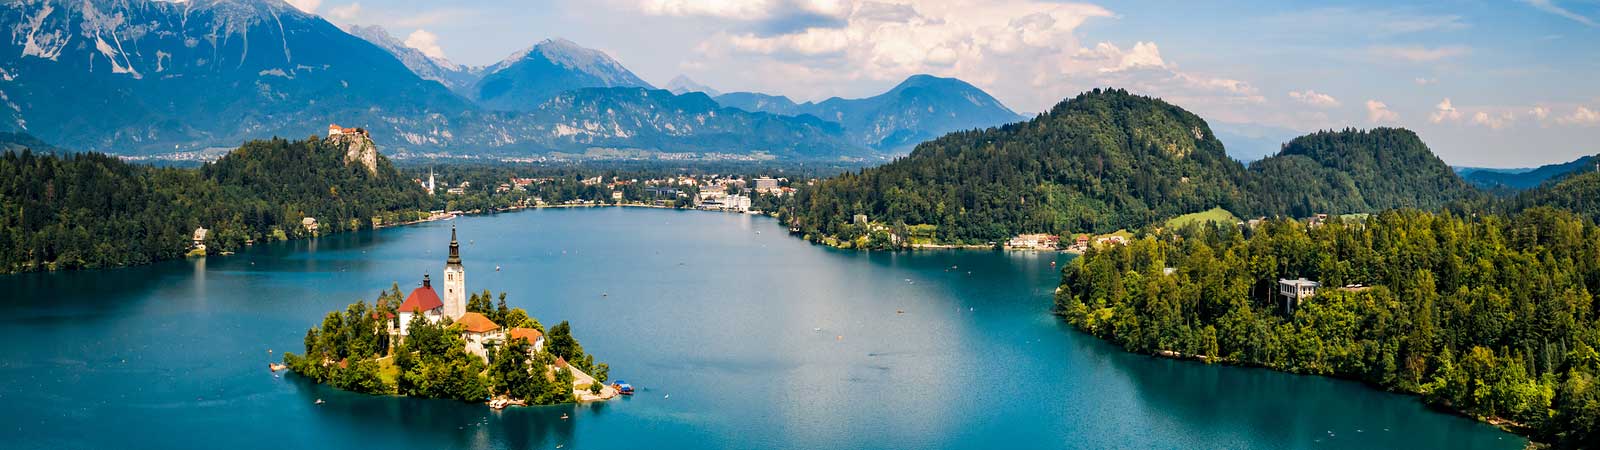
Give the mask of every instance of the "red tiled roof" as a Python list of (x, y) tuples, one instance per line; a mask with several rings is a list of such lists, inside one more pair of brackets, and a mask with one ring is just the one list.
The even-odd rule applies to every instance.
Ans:
[(484, 333), (500, 329), (499, 326), (482, 314), (475, 312), (466, 312), (456, 323), (462, 325), (465, 331), (476, 333)]
[(509, 332), (509, 338), (512, 339), (522, 338), (527, 340), (531, 344), (535, 343), (542, 337), (542, 333), (538, 330), (530, 328), (512, 328)]
[(413, 290), (403, 303), (396, 310), (400, 312), (415, 312), (419, 310), (424, 312), (443, 307), (442, 302), (435, 291), (430, 287), (424, 286)]

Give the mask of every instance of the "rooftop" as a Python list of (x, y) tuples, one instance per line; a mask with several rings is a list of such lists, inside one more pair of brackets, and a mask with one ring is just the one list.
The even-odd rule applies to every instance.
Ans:
[(480, 313), (474, 312), (466, 312), (455, 323), (462, 325), (464, 330), (473, 333), (484, 333), (497, 330), (501, 327)]

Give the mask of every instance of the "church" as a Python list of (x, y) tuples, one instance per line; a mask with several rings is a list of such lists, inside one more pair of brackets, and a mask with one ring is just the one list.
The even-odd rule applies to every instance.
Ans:
[(389, 333), (403, 337), (409, 335), (409, 322), (418, 314), (431, 322), (436, 323), (446, 318), (455, 324), (459, 324), (469, 352), (487, 359), (487, 349), (503, 343), (508, 333), (514, 338), (520, 337), (528, 340), (532, 345), (531, 352), (542, 350), (545, 339), (539, 330), (524, 328), (505, 329), (480, 313), (466, 311), (465, 271), (463, 266), (455, 227), (452, 226), (448, 257), (443, 272), (443, 296), (432, 287), (430, 276), (425, 273), (421, 286), (413, 290), (397, 309), (398, 315), (397, 323), (391, 323)]

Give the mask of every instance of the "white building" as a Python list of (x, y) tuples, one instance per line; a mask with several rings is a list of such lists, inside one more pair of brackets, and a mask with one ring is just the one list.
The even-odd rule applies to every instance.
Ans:
[(1287, 314), (1292, 314), (1294, 308), (1298, 307), (1301, 303), (1314, 297), (1318, 288), (1320, 287), (1320, 283), (1303, 278), (1299, 278), (1294, 280), (1284, 279), (1280, 279), (1278, 283), (1279, 289), (1279, 296), (1283, 299), (1285, 312)]
[(452, 225), (452, 236), (449, 248), (449, 254), (444, 271), (444, 293), (443, 298), (444, 314), (458, 322), (465, 313), (466, 297), (464, 268), (461, 261), (455, 227)]
[(432, 287), (429, 277), (425, 274), (421, 287), (415, 288), (397, 309), (398, 327), (392, 327), (391, 332), (403, 336), (408, 335), (409, 324), (416, 315), (420, 314), (432, 323), (436, 323), (444, 317), (444, 305)]
[(467, 312), (456, 323), (462, 327), (462, 337), (465, 342), (465, 348), (467, 352), (478, 356), (486, 361), (488, 360), (487, 347), (500, 344), (504, 336), (500, 326), (480, 313), (474, 312)]

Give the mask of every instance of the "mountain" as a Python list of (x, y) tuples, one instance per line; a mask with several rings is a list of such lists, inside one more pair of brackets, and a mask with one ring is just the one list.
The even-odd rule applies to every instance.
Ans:
[(907, 150), (919, 143), (953, 131), (987, 128), (1024, 119), (982, 90), (958, 79), (936, 77), (928, 75), (914, 75), (884, 94), (860, 99), (831, 98), (821, 102), (797, 104), (785, 97), (748, 93), (725, 94), (717, 97), (718, 103), (742, 109), (788, 115), (807, 114), (840, 123), (855, 142), (875, 149), (894, 152)]
[(429, 56), (414, 48), (408, 46), (381, 27), (376, 25), (368, 26), (350, 25), (344, 28), (349, 34), (363, 39), (383, 49), (395, 57), (416, 75), (424, 79), (438, 82), (451, 90), (459, 93), (464, 92), (478, 81), (482, 68), (475, 68), (460, 65), (445, 59)]
[(1321, 131), (1289, 141), (1278, 154), (1251, 164), (1252, 181), (1251, 188), (1252, 198), (1259, 203), (1258, 211), (1265, 215), (1280, 214), (1299, 218), (1321, 213), (1333, 214), (1371, 212), (1399, 208), (1438, 209), (1451, 202), (1478, 198), (1482, 194), (1468, 184), (1430, 150), (1413, 131), (1394, 128), (1377, 128), (1368, 130)]
[(1512, 210), (1524, 210), (1540, 207), (1553, 207), (1567, 210), (1593, 221), (1600, 222), (1600, 171), (1590, 170), (1571, 172), (1564, 177), (1552, 182), (1522, 192), (1506, 201)]
[(1212, 126), (1219, 139), (1224, 142), (1230, 156), (1247, 164), (1278, 153), (1285, 143), (1302, 134), (1290, 129), (1255, 124), (1233, 123), (1217, 123)]
[(705, 85), (698, 83), (684, 75), (677, 75), (663, 87), (675, 94), (680, 95), (692, 92), (700, 92), (712, 97), (716, 97), (722, 94), (718, 91)]
[(1538, 186), (1549, 180), (1558, 178), (1577, 171), (1590, 170), (1595, 169), (1600, 162), (1600, 155), (1583, 156), (1571, 162), (1547, 165), (1529, 170), (1513, 172), (1507, 172), (1492, 170), (1477, 170), (1463, 175), (1466, 180), (1476, 186), (1487, 188), (1503, 187), (1519, 190), (1530, 189)]
[(24, 131), (64, 148), (139, 153), (235, 145), (249, 138), (277, 135), (304, 136), (329, 123), (356, 123), (371, 129), (375, 135), (399, 136), (432, 126), (431, 118), (456, 116), (471, 107), (439, 84), (420, 79), (387, 52), (324, 21), (277, 0), (195, 0), (180, 2), (137, 0), (42, 0), (10, 3), (0, 13), (0, 25), (11, 31), (9, 39), (0, 39), (0, 86), (11, 131)]
[[(810, 117), (789, 117), (723, 107), (701, 92), (673, 95), (670, 91), (635, 87), (585, 88), (560, 93), (534, 110), (513, 119), (507, 125), (532, 136), (539, 148), (580, 153), (588, 149), (641, 149), (683, 153), (720, 153), (734, 155), (756, 154), (791, 159), (854, 159), (878, 157), (877, 153), (849, 142), (837, 124)], [(520, 153), (517, 145), (500, 146), (495, 152)]]
[(798, 195), (790, 223), (813, 237), (836, 236), (848, 239), (865, 231), (852, 223), (855, 214), (865, 214), (869, 221), (889, 225), (934, 225), (936, 230), (919, 232), (943, 242), (985, 243), (1024, 233), (1106, 232), (1142, 226), (1169, 217), (1218, 207), (1239, 211), (1246, 169), (1230, 157), (1202, 118), (1163, 101), (1118, 90), (1095, 90), (1058, 104), (1052, 110), (1029, 121), (988, 129), (953, 133), (919, 145), (910, 155), (879, 167), (827, 180)]
[(470, 97), (486, 108), (505, 111), (529, 111), (562, 92), (577, 89), (595, 87), (638, 87), (651, 88), (650, 84), (641, 79), (603, 52), (582, 47), (566, 39), (550, 39), (524, 50), (518, 51), (503, 61), (483, 69), (483, 77), (470, 88)]

